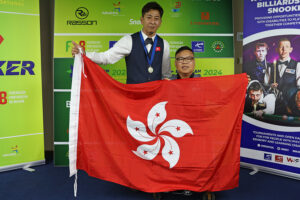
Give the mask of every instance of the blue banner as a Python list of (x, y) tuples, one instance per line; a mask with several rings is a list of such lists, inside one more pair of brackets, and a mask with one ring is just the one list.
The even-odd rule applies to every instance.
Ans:
[(300, 62), (300, 0), (290, 0), (286, 1), (278, 0), (244, 0), (244, 29), (243, 52), (243, 72), (247, 73), (250, 80), (247, 91), (244, 112), (242, 128), (241, 149), (241, 161), (243, 165), (260, 170), (278, 174), (294, 178), (300, 178)]

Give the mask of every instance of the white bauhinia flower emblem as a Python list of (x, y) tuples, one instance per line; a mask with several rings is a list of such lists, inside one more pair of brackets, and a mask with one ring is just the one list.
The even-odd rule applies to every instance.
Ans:
[(156, 157), (160, 150), (161, 144), (161, 139), (163, 139), (165, 144), (162, 150), (162, 156), (169, 164), (172, 169), (177, 163), (179, 159), (180, 155), (180, 150), (179, 146), (175, 140), (171, 137), (166, 135), (160, 134), (165, 131), (168, 132), (173, 136), (177, 138), (182, 137), (188, 133), (193, 134), (192, 130), (189, 125), (185, 122), (181, 120), (175, 119), (168, 121), (162, 125), (156, 134), (156, 127), (163, 122), (166, 118), (167, 112), (166, 114), (165, 106), (168, 102), (161, 102), (154, 105), (151, 109), (148, 114), (147, 120), (148, 126), (154, 136), (150, 136), (147, 132), (146, 126), (141, 122), (132, 120), (129, 115), (127, 118), (127, 128), (132, 137), (141, 142), (148, 142), (156, 140), (156, 141), (153, 145), (143, 144), (138, 146), (137, 150), (132, 152), (139, 157), (146, 160), (151, 160)]

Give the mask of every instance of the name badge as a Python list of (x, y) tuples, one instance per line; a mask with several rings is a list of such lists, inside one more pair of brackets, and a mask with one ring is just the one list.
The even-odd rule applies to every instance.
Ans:
[(295, 69), (286, 69), (285, 72), (291, 74), (295, 74)]

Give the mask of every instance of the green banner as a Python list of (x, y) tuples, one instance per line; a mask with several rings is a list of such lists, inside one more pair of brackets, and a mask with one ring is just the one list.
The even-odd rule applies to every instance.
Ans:
[(0, 119), (0, 125), (1, 129), (0, 134), (0, 171), (19, 168), (25, 165), (34, 165), (44, 163), (44, 138), (43, 121), (42, 98), (41, 66), (40, 43), (39, 0), (12, 0), (10, 1), (0, 1), (0, 19), (5, 19), (0, 21), (0, 27), (3, 27), (0, 32)]
[[(131, 34), (140, 31), (142, 28), (140, 20), (142, 7), (150, 0), (122, 0), (118, 1), (114, 0), (101, 1), (93, 0), (80, 1), (66, 0), (64, 1), (55, 1), (54, 70), (55, 115), (55, 150), (62, 148), (62, 143), (67, 142), (66, 131), (69, 119), (66, 115), (68, 108), (64, 107), (68, 98), (66, 94), (70, 92), (71, 86), (71, 75), (73, 67), (73, 59), (71, 55), (72, 46), (72, 40), (83, 46), (87, 51), (94, 52), (102, 52), (108, 49), (117, 41), (126, 34)], [(160, 0), (156, 1), (163, 7), (164, 11), (162, 19), (162, 23), (157, 33), (169, 42), (170, 47), (170, 51), (172, 75), (176, 76), (176, 70), (174, 64), (175, 51), (182, 46), (188, 46), (192, 48), (195, 54), (196, 60), (195, 74), (199, 74), (203, 77), (210, 76), (217, 76), (234, 74), (232, 8), (232, 0)], [(121, 59), (120, 61), (112, 65), (100, 66), (111, 76), (119, 82), (126, 83), (126, 70), (125, 59)], [(68, 161), (61, 161), (67, 158), (64, 152), (59, 159), (59, 153), (55, 152), (55, 164), (60, 165)], [(62, 118), (66, 119), (64, 123), (61, 122)]]
[[(142, 28), (140, 23), (141, 11), (142, 7), (150, 0), (122, 0), (124, 1), (109, 0), (100, 2), (96, 0), (82, 1), (76, 1), (67, 0), (63, 1), (55, 1), (55, 33), (133, 33)], [(232, 5), (231, 0), (186, 0), (182, 1), (174, 0), (162, 0), (157, 1), (164, 9), (163, 21), (158, 33), (232, 33)], [(83, 11), (86, 15), (80, 15)]]

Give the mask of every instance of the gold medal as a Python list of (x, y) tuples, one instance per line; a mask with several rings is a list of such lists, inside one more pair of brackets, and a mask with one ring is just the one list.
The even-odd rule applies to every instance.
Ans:
[(148, 68), (148, 71), (150, 74), (153, 73), (153, 69), (150, 65)]

